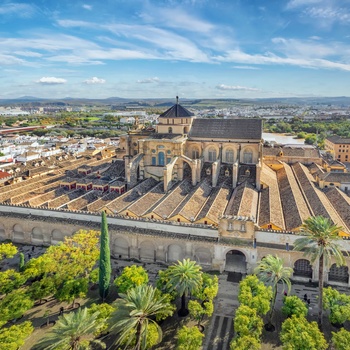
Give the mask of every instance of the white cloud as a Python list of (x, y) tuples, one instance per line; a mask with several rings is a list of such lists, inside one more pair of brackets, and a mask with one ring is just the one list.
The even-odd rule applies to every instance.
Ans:
[(312, 36), (310, 37), (309, 38), (309, 39), (314, 40), (321, 40), (322, 38), (318, 36)]
[(8, 4), (1, 5), (0, 8), (0, 15), (4, 14), (5, 15), (15, 15), (23, 18), (30, 17), (36, 12), (36, 8), (33, 6), (28, 4), (22, 3), (6, 3)]
[(0, 64), (5, 65), (23, 65), (27, 62), (22, 59), (15, 57), (11, 55), (3, 54), (0, 53)]
[[(173, 32), (149, 25), (139, 25), (119, 24), (101, 25), (94, 23), (80, 21), (64, 20), (56, 22), (61, 26), (68, 28), (73, 27), (86, 27), (96, 29), (96, 28), (108, 30), (119, 37), (123, 37), (129, 41), (133, 39), (144, 43), (140, 44), (139, 49), (133, 51), (139, 51), (144, 57), (134, 57), (137, 58), (155, 58), (167, 60), (181, 60), (193, 62), (210, 62), (208, 55), (200, 49), (196, 43), (192, 41), (187, 37), (177, 34)], [(144, 44), (150, 44), (150, 48), (146, 45)]]
[(92, 6), (87, 4), (83, 4), (82, 7), (87, 10), (91, 11), (92, 10)]
[(327, 7), (312, 7), (308, 8), (303, 12), (305, 16), (317, 19), (326, 20), (333, 22), (335, 21), (340, 22), (346, 23), (350, 22), (350, 14), (349, 9), (337, 7), (339, 8)]
[(141, 14), (140, 17), (149, 22), (155, 23), (164, 27), (177, 28), (184, 29), (185, 27), (187, 31), (190, 31), (202, 33), (209, 33), (214, 29), (214, 25), (197, 17), (190, 15), (188, 11), (184, 11), (183, 9), (174, 7), (168, 8), (153, 7), (151, 8), (147, 8), (147, 12)]
[(50, 77), (41, 77), (37, 82), (37, 83), (44, 84), (52, 84), (50, 85), (59, 84), (63, 84), (67, 82), (66, 80), (62, 78)]
[(242, 91), (259, 91), (259, 89), (247, 87), (236, 85), (236, 86), (221, 84), (217, 86), (216, 85), (216, 89), (223, 90)]
[(154, 78), (149, 78), (141, 80), (137, 80), (137, 83), (143, 84), (152, 83), (157, 83), (161, 80), (157, 77), (152, 77)]
[(13, 53), (19, 56), (32, 57), (42, 57), (42, 54), (36, 52), (30, 51), (16, 51)]
[(88, 79), (84, 81), (84, 83), (89, 84), (103, 84), (107, 81), (104, 79), (102, 79), (97, 77), (93, 77), (90, 79)]
[(341, 52), (347, 51), (345, 47), (340, 47), (340, 43), (332, 43), (324, 44), (318, 41), (309, 40), (287, 39), (279, 37), (277, 38), (273, 38), (272, 41), (276, 45), (276, 49), (284, 54), (289, 57), (295, 57), (312, 58), (310, 57), (320, 58), (332, 56), (337, 55)]
[(253, 66), (232, 66), (232, 68), (237, 69), (241, 69), (252, 70), (256, 70), (260, 69), (260, 68)]
[(232, 62), (251, 65), (253, 64), (262, 65), (289, 65), (302, 67), (307, 68), (313, 68), (317, 69), (321, 68), (332, 69), (337, 69), (346, 71), (350, 71), (350, 64), (338, 62), (334, 62), (326, 59), (310, 57), (285, 57), (279, 56), (271, 52), (268, 52), (264, 54), (248, 54), (238, 49), (229, 51), (223, 55), (215, 57), (216, 60), (220, 62)]
[(322, 2), (324, 0), (290, 0), (287, 5), (287, 9), (293, 9), (299, 7), (306, 6)]

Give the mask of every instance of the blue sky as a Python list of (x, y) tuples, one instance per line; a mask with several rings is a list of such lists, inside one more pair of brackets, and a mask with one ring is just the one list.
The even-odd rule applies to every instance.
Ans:
[(0, 98), (9, 98), (27, 95), (41, 97), (69, 97), (104, 98), (115, 96), (130, 98), (184, 97), (191, 98), (232, 98), (328, 96), (350, 96), (350, 0), (97, 0), (38, 0), (18, 2), (2, 0), (0, 4)]

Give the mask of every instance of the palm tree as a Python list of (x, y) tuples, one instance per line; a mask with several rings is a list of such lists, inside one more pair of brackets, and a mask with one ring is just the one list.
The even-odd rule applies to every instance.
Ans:
[(287, 287), (289, 292), (291, 287), (290, 276), (292, 275), (293, 269), (289, 267), (285, 267), (283, 264), (283, 260), (277, 256), (268, 255), (263, 258), (255, 269), (255, 273), (261, 281), (268, 285), (272, 287), (272, 291), (273, 293), (271, 303), (271, 307), (269, 315), (269, 325), (271, 325), (272, 318), (277, 294), (278, 284), (280, 282), (282, 282), (284, 288)]
[(201, 287), (202, 281), (202, 276), (201, 267), (196, 262), (189, 259), (185, 259), (181, 262), (179, 261), (167, 269), (166, 274), (168, 281), (166, 285), (166, 289), (170, 292), (176, 291), (181, 297), (181, 308), (178, 312), (179, 316), (188, 316), (188, 311), (186, 307), (186, 297), (191, 293)]
[(119, 345), (129, 346), (134, 340), (136, 343), (134, 350), (143, 350), (147, 348), (147, 336), (150, 331), (152, 324), (158, 333), (158, 344), (162, 338), (162, 331), (160, 327), (153, 319), (161, 313), (168, 316), (172, 315), (173, 309), (171, 305), (159, 291), (151, 286), (147, 285), (141, 285), (131, 289), (126, 294), (120, 294), (121, 298), (116, 300), (115, 304), (116, 310), (111, 316), (110, 321), (110, 331), (117, 333), (119, 337), (116, 343)]
[(106, 348), (105, 344), (98, 340), (94, 339), (93, 333), (97, 330), (100, 325), (98, 319), (97, 321), (98, 312), (90, 315), (87, 308), (80, 309), (76, 312), (72, 312), (59, 317), (59, 318), (52, 330), (37, 344), (39, 349), (51, 350), (58, 349), (65, 350), (92, 349), (91, 344), (98, 344), (102, 349)]
[(311, 217), (305, 220), (301, 230), (301, 234), (306, 237), (297, 238), (294, 244), (294, 250), (303, 251), (305, 256), (309, 257), (312, 264), (314, 264), (318, 259), (319, 267), (319, 286), (318, 309), (318, 323), (320, 327), (322, 327), (323, 315), (323, 301), (324, 267), (328, 267), (331, 262), (331, 258), (333, 255), (337, 266), (345, 265), (345, 260), (340, 247), (335, 241), (342, 239), (339, 235), (340, 229), (342, 228), (332, 224), (330, 220), (321, 216), (317, 216), (315, 217)]

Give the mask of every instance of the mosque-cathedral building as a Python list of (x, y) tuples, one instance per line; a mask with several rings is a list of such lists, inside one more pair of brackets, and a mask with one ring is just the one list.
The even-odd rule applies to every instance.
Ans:
[[(267, 254), (277, 254), (283, 258), (286, 265), (294, 268), (294, 279), (317, 280), (317, 268), (299, 252), (293, 251), (293, 243), (304, 220), (311, 216), (321, 215), (328, 218), (335, 224), (342, 227), (341, 234), (344, 239), (340, 242), (344, 251), (350, 251), (349, 237), (350, 231), (350, 198), (347, 193), (350, 177), (340, 160), (325, 159), (314, 147), (292, 146), (273, 146), (264, 144), (262, 137), (262, 119), (198, 119), (177, 101), (174, 105), (160, 115), (155, 128), (146, 128), (136, 123), (134, 129), (121, 136), (119, 148), (113, 151), (103, 151), (70, 158), (51, 164), (52, 159), (34, 169), (26, 169), (27, 175), (24, 181), (0, 188), (0, 239), (9, 239), (15, 242), (46, 245), (54, 244), (81, 228), (98, 228), (101, 210), (107, 212), (111, 238), (111, 252), (115, 257), (134, 258), (144, 261), (170, 262), (187, 257), (194, 259), (208, 269), (232, 271), (244, 274), (252, 271), (257, 262)], [(349, 284), (348, 266), (337, 267), (333, 263), (325, 272), (326, 282)]]

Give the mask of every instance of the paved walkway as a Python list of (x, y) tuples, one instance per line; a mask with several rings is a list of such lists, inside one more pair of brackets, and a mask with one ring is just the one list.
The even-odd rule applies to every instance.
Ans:
[[(203, 350), (229, 350), (229, 344), (234, 334), (233, 323), (235, 312), (239, 305), (238, 298), (239, 283), (237, 277), (232, 275), (229, 277), (228, 273), (224, 273), (219, 276), (219, 290), (218, 295), (214, 302), (214, 313), (207, 330), (203, 346)], [(304, 295), (307, 294), (307, 297), (310, 301), (308, 319), (310, 321), (317, 321), (318, 305), (318, 290), (317, 285), (305, 282), (306, 283), (293, 282), (290, 295), (295, 295), (304, 301)], [(283, 304), (283, 294), (282, 285), (279, 286), (276, 302), (276, 310), (280, 310)], [(279, 332), (281, 324), (284, 318), (279, 311), (277, 311), (275, 323), (277, 327), (276, 331)], [(336, 288), (341, 292), (350, 294), (350, 288), (344, 286)]]

